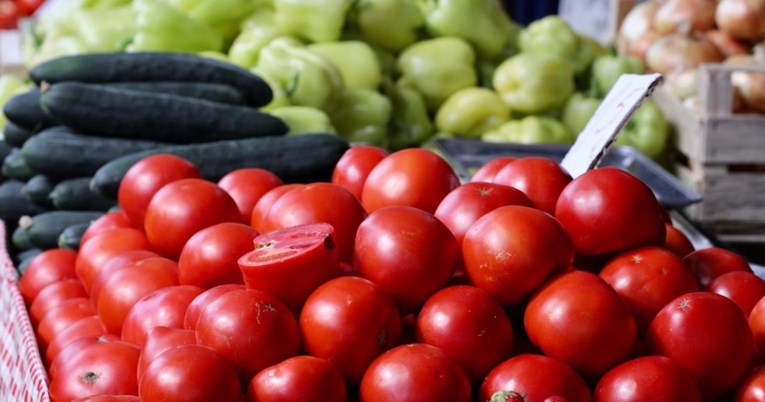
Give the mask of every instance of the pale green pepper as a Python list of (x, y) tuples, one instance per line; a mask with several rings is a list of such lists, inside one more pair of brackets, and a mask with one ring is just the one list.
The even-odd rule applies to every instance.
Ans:
[(242, 30), (239, 34), (233, 41), (228, 51), (228, 55), (231, 62), (245, 68), (250, 68), (257, 64), (258, 57), (262, 48), (274, 39), (282, 35), (277, 28), (274, 21), (275, 14), (273, 10), (268, 8), (258, 9), (258, 10), (252, 14), (242, 24)]
[(89, 52), (99, 52), (118, 51), (136, 32), (136, 26), (135, 22), (136, 12), (131, 6), (127, 5), (114, 8), (100, 8), (78, 11), (71, 14), (77, 29), (77, 35)]
[(435, 126), (438, 131), (447, 132), (460, 136), (478, 138), (485, 132), (493, 130), (510, 119), (510, 109), (496, 93), (487, 88), (469, 87), (458, 91), (451, 95), (440, 107), (435, 117)]
[(540, 116), (527, 116), (520, 120), (512, 120), (503, 124), (496, 129), (484, 133), (481, 137), (483, 141), (492, 142), (526, 144), (570, 144), (574, 142), (575, 136), (571, 134), (561, 122), (552, 118)]
[(605, 96), (611, 89), (615, 83), (622, 74), (642, 74), (644, 71), (644, 67), (640, 59), (628, 56), (605, 55), (607, 56), (601, 56), (595, 59), (592, 66), (591, 81), (594, 93), (600, 96)]
[(425, 20), (420, 10), (412, 0), (357, 0), (356, 5), (356, 19), (361, 35), (367, 42), (391, 51), (398, 52), (418, 40), (418, 31), (424, 26)]
[(493, 79), (493, 87), (513, 112), (517, 111), (526, 114), (533, 114), (547, 111), (562, 106), (574, 90), (574, 73), (569, 62), (563, 59), (538, 53), (520, 53), (503, 62), (495, 71)]
[(341, 74), (336, 66), (321, 56), (310, 51), (298, 41), (290, 38), (280, 37), (272, 41), (261, 50), (255, 69), (273, 78), (286, 93), (291, 104), (301, 106), (310, 106), (325, 110), (330, 106), (334, 98), (343, 91), (344, 85)]
[(390, 100), (385, 96), (373, 90), (362, 88), (349, 88), (339, 95), (329, 112), (330, 119), (338, 134), (350, 142), (359, 143), (364, 143), (383, 147), (387, 147), (387, 125), (391, 115), (392, 107)]
[(657, 159), (661, 157), (666, 147), (668, 141), (670, 130), (670, 126), (660, 108), (650, 100), (645, 100), (643, 104), (638, 108), (618, 136), (614, 144), (621, 145), (626, 145), (634, 147), (650, 158)]
[(260, 71), (256, 68), (254, 68), (249, 71), (259, 76), (268, 84), (272, 91), (273, 95), (271, 102), (264, 106), (260, 107), (260, 111), (270, 111), (279, 108), (292, 105), (291, 104), (290, 100), (285, 90), (281, 85), (279, 81), (273, 77), (268, 73), (264, 71)]
[(599, 106), (601, 102), (600, 98), (589, 97), (582, 93), (578, 92), (570, 97), (564, 106), (561, 120), (568, 131), (578, 136), (584, 128)]
[(273, 0), (273, 5), (276, 12), (275, 19), (277, 27), (284, 33), (309, 42), (333, 42), (339, 40), (344, 25), (346, 15), (352, 4), (352, 0)]
[(317, 108), (305, 106), (284, 106), (275, 108), (268, 113), (281, 118), (289, 128), (288, 135), (298, 135), (316, 133), (337, 133), (327, 113)]
[(388, 126), (389, 148), (395, 150), (418, 146), (426, 142), (433, 134), (433, 128), (423, 96), (414, 89), (387, 81), (384, 86), (384, 94), (392, 101), (392, 114)]
[(225, 41), (229, 41), (239, 34), (239, 27), (243, 20), (259, 6), (262, 6), (261, 1), (253, 0), (164, 0), (168, 3), (195, 19), (211, 27), (218, 32)]
[(382, 70), (377, 55), (370, 45), (361, 41), (339, 41), (341, 42), (323, 43), (318, 43), (307, 46), (307, 49), (322, 56), (331, 62), (339, 69), (346, 87), (349, 88), (363, 88), (372, 90), (376, 90), (380, 85), (382, 78)]
[(170, 5), (157, 0), (134, 0), (133, 4), (136, 14), (136, 33), (127, 47), (126, 51), (171, 51), (195, 53), (205, 51), (221, 51), (223, 46), (223, 38), (211, 27), (194, 19)]
[(422, 94), (430, 111), (435, 111), (448, 96), (460, 89), (475, 86), (477, 82), (477, 75), (474, 67), (475, 59), (475, 53), (469, 44), (464, 40), (457, 37), (441, 37), (418, 42), (408, 47), (401, 52), (397, 61), (397, 66), (401, 76), (399, 83), (413, 88)]
[(533, 22), (519, 33), (519, 47), (521, 52), (528, 53), (540, 53), (559, 57), (571, 64), (575, 73), (581, 73), (590, 65), (594, 57), (594, 50), (590, 45), (581, 40), (579, 36), (562, 18), (552, 15)]

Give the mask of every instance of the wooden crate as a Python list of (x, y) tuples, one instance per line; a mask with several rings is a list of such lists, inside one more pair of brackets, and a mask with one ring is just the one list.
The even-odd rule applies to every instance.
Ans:
[(23, 37), (19, 30), (0, 30), (0, 74), (12, 74), (20, 76), (25, 76), (25, 70), (22, 53)]
[(664, 112), (669, 121), (674, 124), (677, 135), (676, 147), (677, 151), (676, 175), (688, 186), (703, 196), (705, 200), (685, 210), (689, 217), (724, 241), (745, 242), (765, 242), (765, 115), (732, 113), (734, 98), (731, 75), (735, 71), (765, 72), (765, 66), (729, 66), (721, 64), (707, 64), (699, 67), (699, 110), (695, 111), (688, 108), (663, 88), (657, 89), (652, 97)]

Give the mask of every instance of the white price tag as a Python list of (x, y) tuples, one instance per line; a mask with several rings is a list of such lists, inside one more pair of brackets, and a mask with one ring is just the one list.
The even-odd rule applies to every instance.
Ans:
[(662, 76), (658, 74), (625, 74), (620, 77), (599, 106), (592, 117), (562, 160), (561, 165), (575, 178), (596, 166), (603, 156), (610, 145), (635, 111), (658, 84), (662, 82)]

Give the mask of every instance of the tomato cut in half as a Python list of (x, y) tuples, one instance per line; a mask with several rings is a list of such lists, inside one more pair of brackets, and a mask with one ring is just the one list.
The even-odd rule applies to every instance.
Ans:
[(268, 293), (278, 298), (294, 311), (299, 311), (306, 299), (319, 285), (340, 274), (340, 257), (334, 238), (334, 230), (331, 224), (323, 223), (299, 225), (262, 234), (253, 239), (255, 249), (242, 256), (238, 261), (246, 287)]

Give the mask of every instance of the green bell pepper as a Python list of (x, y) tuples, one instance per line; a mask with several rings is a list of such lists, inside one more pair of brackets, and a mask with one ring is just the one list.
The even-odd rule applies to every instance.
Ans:
[(575, 140), (575, 136), (567, 130), (565, 126), (559, 121), (550, 117), (536, 116), (527, 116), (520, 120), (512, 120), (503, 124), (496, 129), (486, 132), (481, 136), (482, 140), (489, 142), (498, 142), (524, 144), (572, 144)]
[(397, 52), (417, 41), (420, 29), (424, 26), (425, 20), (420, 10), (412, 0), (357, 0), (356, 5), (356, 21), (361, 34), (365, 41), (390, 51)]
[(372, 90), (376, 90), (380, 85), (382, 78), (382, 70), (377, 55), (370, 45), (361, 41), (339, 41), (341, 42), (323, 43), (319, 43), (308, 45), (307, 49), (322, 56), (334, 64), (339, 70), (347, 88), (363, 88)]
[(242, 24), (242, 30), (239, 34), (233, 41), (228, 51), (228, 55), (231, 62), (245, 68), (250, 68), (257, 64), (258, 57), (262, 48), (274, 39), (282, 35), (274, 23), (275, 12), (271, 9), (267, 8), (261, 8), (249, 16)]
[(196, 20), (201, 22), (213, 28), (226, 42), (236, 37), (239, 32), (242, 21), (259, 6), (261, 2), (256, 0), (163, 0)]
[(362, 88), (349, 88), (340, 94), (329, 112), (330, 118), (338, 134), (350, 142), (370, 144), (387, 148), (387, 125), (391, 115), (392, 107), (390, 100), (385, 96), (373, 90)]
[(642, 74), (644, 71), (644, 67), (640, 59), (628, 56), (604, 55), (596, 58), (593, 63), (591, 77), (594, 93), (598, 96), (604, 97), (611, 89), (619, 77), (623, 74)]
[(290, 100), (285, 90), (277, 79), (272, 76), (267, 72), (258, 70), (256, 67), (249, 70), (259, 76), (268, 84), (272, 91), (273, 95), (271, 102), (264, 106), (260, 107), (261, 111), (269, 112), (275, 109), (287, 106), (291, 106)]
[(477, 82), (477, 74), (474, 67), (475, 59), (475, 54), (469, 43), (457, 37), (441, 37), (418, 42), (408, 47), (401, 52), (397, 61), (397, 68), (401, 75), (398, 83), (414, 88), (423, 95), (427, 106), (430, 111), (435, 111), (448, 96), (460, 89), (475, 86)]
[(562, 112), (562, 122), (568, 131), (578, 136), (584, 128), (601, 103), (600, 98), (589, 97), (580, 92), (576, 92), (568, 100), (565, 105)]
[(435, 126), (438, 131), (447, 132), (460, 136), (478, 138), (485, 132), (496, 128), (510, 119), (510, 109), (495, 92), (487, 88), (475, 87), (470, 87), (458, 91), (451, 95), (440, 107), (435, 117)]
[(273, 5), (276, 12), (275, 19), (277, 27), (284, 33), (308, 42), (333, 42), (339, 40), (345, 21), (346, 13), (350, 10), (353, 0), (325, 0), (321, 1), (309, 0), (273, 0)]
[(571, 64), (575, 73), (581, 73), (590, 65), (594, 57), (594, 51), (592, 47), (580, 39), (579, 35), (560, 17), (552, 15), (533, 22), (519, 33), (519, 47), (521, 52), (528, 53), (540, 53), (559, 57)]
[(135, 20), (136, 12), (131, 6), (127, 5), (114, 8), (81, 10), (71, 14), (77, 29), (77, 37), (81, 39), (84, 46), (91, 52), (119, 51), (136, 32)]
[(221, 51), (223, 46), (223, 38), (211, 27), (194, 19), (170, 5), (157, 0), (134, 0), (133, 5), (136, 15), (136, 33), (127, 47), (126, 51), (171, 51), (195, 53), (205, 51)]
[(392, 101), (392, 113), (388, 126), (389, 148), (395, 150), (418, 146), (426, 142), (433, 134), (433, 126), (423, 96), (414, 89), (387, 81), (383, 86), (385, 95)]
[(316, 133), (337, 133), (327, 113), (317, 108), (305, 106), (284, 106), (275, 108), (268, 113), (281, 118), (289, 128), (288, 135), (296, 135)]
[(643, 104), (638, 108), (617, 137), (615, 144), (620, 145), (626, 145), (634, 147), (650, 158), (657, 159), (661, 157), (666, 147), (669, 138), (670, 130), (669, 124), (659, 107), (650, 100), (645, 100)]
[(280, 37), (272, 41), (261, 50), (255, 70), (273, 78), (286, 93), (291, 104), (301, 106), (310, 106), (325, 110), (332, 102), (335, 97), (343, 91), (344, 85), (341, 74), (337, 67), (323, 57), (310, 51), (299, 41), (285, 37)]
[(498, 66), (493, 76), (493, 87), (513, 112), (517, 111), (528, 114), (534, 114), (561, 107), (574, 90), (574, 74), (570, 64), (567, 60), (552, 56), (536, 53), (521, 53), (508, 59)]

